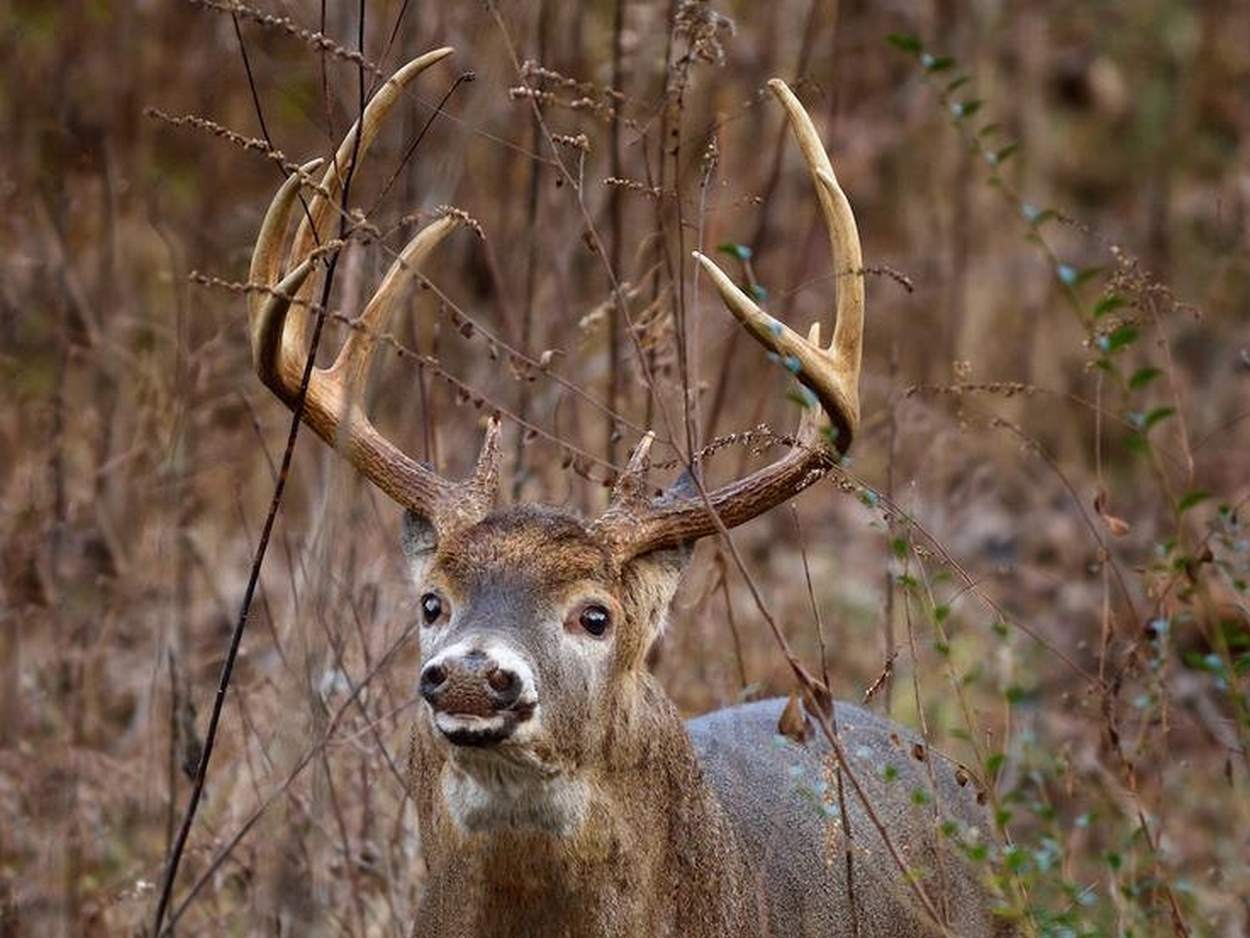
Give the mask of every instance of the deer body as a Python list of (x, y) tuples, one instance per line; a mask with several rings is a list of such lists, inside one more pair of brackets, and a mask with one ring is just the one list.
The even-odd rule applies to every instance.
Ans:
[[(397, 257), (331, 367), (309, 369), (306, 306), (317, 284), (320, 252), (344, 209), (334, 204), (406, 85), (452, 50), (442, 48), (412, 61), (381, 86), (315, 186), (312, 162), (291, 175), (270, 204), (253, 251), (249, 308), (253, 362), (262, 382), (375, 485), (405, 508), (403, 544), (419, 604), (421, 661), (412, 784), (426, 873), (415, 935), (437, 938), (461, 936), (876, 936), (880, 938), (941, 934), (978, 938), (996, 933), (988, 901), (948, 839), (987, 830), (973, 794), (957, 785), (953, 770), (894, 724), (845, 704), (832, 713), (847, 761), (836, 761), (814, 733), (803, 745), (776, 746), (781, 702), (767, 701), (724, 710), (685, 724), (644, 666), (695, 541), (733, 528), (786, 501), (827, 474), (856, 433), (864, 305), (863, 269), (856, 223), (811, 119), (784, 82), (770, 81), (809, 169), (829, 235), (838, 289), (831, 341), (822, 346), (818, 323), (803, 337), (761, 309), (706, 257), (694, 257), (743, 327), (791, 371), (810, 395), (789, 453), (742, 479), (706, 491), (690, 471), (676, 487), (656, 497), (647, 484), (651, 432), (636, 445), (604, 514), (590, 522), (559, 509), (523, 505), (497, 510), (500, 420), (490, 419), (475, 472), (463, 481), (450, 480), (402, 452), (374, 427), (360, 403), (372, 351), (417, 268), (460, 221), (452, 212), (422, 228)], [(283, 249), (298, 194), (310, 189), (290, 251)]]
[[(531, 691), (539, 704), (519, 728), (493, 742), (491, 728), (450, 728), (440, 715), (472, 708), (434, 695), (417, 727), (413, 787), (428, 878), (414, 935), (436, 938), (498, 934), (525, 936), (828, 936), (849, 934), (889, 937), (935, 934), (855, 796), (845, 794), (852, 839), (851, 899), (846, 877), (844, 828), (835, 815), (833, 755), (816, 738), (779, 747), (776, 736), (784, 700), (765, 701), (722, 710), (683, 725), (671, 702), (641, 664), (681, 574), (685, 553), (672, 550), (640, 558), (614, 574), (609, 554), (579, 520), (553, 510), (527, 507), (495, 514), (440, 549), (429, 526), (410, 516), (405, 541), (419, 592), (439, 596), (440, 616), (422, 631), (424, 674), (479, 653), (523, 676), (522, 702)], [(866, 711), (839, 703), (834, 716), (857, 777), (872, 790), (873, 806), (909, 862), (941, 886), (939, 902), (954, 934), (966, 937), (995, 934), (982, 891), (959, 859), (938, 857), (936, 829), (941, 820), (955, 820), (963, 834), (987, 828), (972, 791), (959, 787), (948, 764), (934, 762), (936, 790), (926, 805), (912, 805), (913, 792), (934, 790), (907, 730)], [(610, 607), (616, 633), (611, 640), (580, 633), (568, 615), (589, 599)], [(884, 765), (894, 765), (892, 782), (883, 781)]]
[[(843, 836), (841, 826), (825, 818), (808, 799), (800, 797), (786, 769), (795, 764), (817, 772), (823, 747), (761, 763), (760, 748), (770, 745), (785, 700), (773, 700), (715, 713), (687, 725), (696, 743), (671, 735), (650, 762), (632, 766), (604, 783), (586, 828), (566, 841), (540, 833), (466, 834), (455, 827), (431, 786), (418, 786), (429, 877), (413, 936), (454, 938), (494, 934), (548, 936), (838, 936), (858, 933), (879, 938), (939, 934), (907, 894), (899, 870), (891, 865), (862, 810), (849, 809), (860, 830), (851, 881), (856, 897), (853, 913), (843, 859), (831, 848)], [(1009, 933), (988, 914), (984, 893), (960, 861), (951, 858), (939, 896), (953, 934), (972, 938)], [(874, 803), (905, 847), (933, 857), (933, 822), (898, 797), (881, 798)], [(901, 763), (906, 760), (886, 739), (890, 724), (855, 707), (838, 704), (838, 721), (857, 727)], [(972, 796), (956, 788), (946, 768), (943, 788), (965, 821), (984, 830), (987, 819), (969, 807)], [(722, 732), (742, 729), (748, 723), (748, 735), (727, 747)], [(873, 766), (861, 761), (855, 767), (866, 776)]]

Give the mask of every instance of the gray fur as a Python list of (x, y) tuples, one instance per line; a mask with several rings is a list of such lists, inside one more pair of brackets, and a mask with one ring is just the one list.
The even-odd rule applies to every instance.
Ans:
[[(848, 781), (842, 783), (852, 836), (852, 873), (849, 893), (845, 857), (846, 835), (837, 813), (835, 757), (818, 730), (801, 746), (778, 736), (778, 722), (786, 701), (775, 699), (723, 709), (687, 722), (686, 726), (706, 778), (732, 822), (746, 852), (765, 881), (769, 933), (788, 936), (852, 935), (852, 891), (860, 935), (884, 937), (937, 934), (925, 925), (925, 915)], [(878, 816), (910, 868), (924, 870), (924, 885), (941, 912), (948, 915), (953, 936), (988, 936), (998, 933), (985, 896), (971, 869), (948, 848), (942, 854), (934, 849), (941, 820), (954, 820), (963, 839), (974, 841), (990, 836), (986, 814), (977, 803), (975, 789), (958, 785), (953, 766), (939, 754), (925, 754), (917, 735), (873, 713), (846, 703), (837, 703), (835, 717), (839, 739)], [(937, 796), (925, 762), (917, 760), (914, 751), (931, 760)], [(920, 807), (912, 802), (914, 792), (925, 792), (930, 802)], [(885, 779), (887, 764), (898, 774), (892, 782)], [(825, 815), (815, 800), (823, 801), (834, 816)]]

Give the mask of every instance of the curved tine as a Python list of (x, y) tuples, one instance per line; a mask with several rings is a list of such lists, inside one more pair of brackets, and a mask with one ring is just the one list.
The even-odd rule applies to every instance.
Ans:
[[(352, 126), (341, 143), (333, 162), (326, 170), (321, 181), (321, 189), (329, 195), (328, 199), (318, 191), (312, 200), (308, 212), (298, 228), (289, 256), (288, 266), (295, 266), (314, 249), (332, 212), (339, 210), (338, 202), (346, 172), (355, 150), (358, 164), (363, 160), (381, 125), (407, 85), (424, 70), (452, 54), (451, 47), (444, 47), (426, 53), (398, 69), (373, 96), (366, 107), (361, 122)], [(307, 346), (308, 317), (299, 316), (291, 324), (292, 344), (301, 350)], [(306, 302), (316, 283), (315, 278), (307, 283), (296, 299), (296, 305)], [(355, 140), (358, 125), (362, 127), (359, 142)]]
[[(837, 288), (837, 314), (830, 346), (840, 369), (850, 383), (848, 388), (857, 403), (858, 381), (861, 365), (865, 308), (866, 304), (862, 250), (855, 219), (847, 197), (831, 173), (817, 172), (818, 192), (824, 190), (832, 203), (826, 216), (834, 251), (835, 275), (839, 277)], [(838, 270), (836, 264), (840, 252), (844, 269)]]
[(645, 487), (646, 477), (650, 467), (650, 452), (655, 439), (655, 431), (648, 431), (640, 440), (631, 453), (626, 467), (617, 480), (613, 487), (610, 500), (612, 504), (632, 504), (645, 500)]
[(755, 339), (780, 357), (782, 364), (815, 394), (836, 430), (835, 441), (839, 449), (846, 451), (859, 422), (858, 389), (863, 326), (864, 300), (861, 250), (856, 225), (848, 202), (837, 181), (818, 134), (805, 109), (783, 81), (773, 78), (768, 84), (786, 111), (791, 129), (813, 177), (830, 238), (835, 273), (852, 275), (839, 281), (832, 342), (827, 350), (806, 339), (758, 307), (712, 260), (695, 251), (694, 257), (708, 274), (728, 308)]
[(386, 330), (398, 300), (417, 275), (423, 262), (439, 243), (460, 224), (460, 219), (452, 214), (446, 214), (418, 232), (395, 260), (363, 312), (355, 323), (333, 365), (327, 370), (332, 379), (341, 383), (348, 395), (361, 393), (369, 362), (378, 337)]
[(254, 336), (257, 322), (267, 303), (267, 293), (278, 277), (281, 259), (283, 239), (300, 185), (312, 182), (307, 177), (324, 163), (324, 159), (318, 158), (302, 165), (298, 171), (289, 175), (276, 193), (266, 213), (256, 240), (249, 271), (249, 284), (253, 290), (248, 294), (249, 320)]
[(813, 122), (798, 98), (783, 80), (774, 77), (767, 84), (787, 113), (791, 130), (811, 174), (828, 232), (833, 270), (837, 278), (835, 317), (829, 349), (832, 353), (846, 401), (854, 407), (849, 416), (853, 427), (858, 424), (858, 390), (865, 305), (862, 250), (856, 222), (848, 200), (840, 186), (830, 160)]
[(287, 387), (283, 380), (282, 341), (288, 312), (293, 296), (306, 280), (315, 262), (311, 258), (304, 261), (269, 292), (265, 295), (263, 303), (255, 313), (250, 325), (253, 365), (263, 383), (285, 400), (292, 400), (297, 389)]
[[(858, 389), (864, 309), (861, 250), (853, 214), (808, 114), (784, 82), (774, 79), (768, 84), (787, 112), (789, 123), (814, 181), (830, 238), (835, 274), (851, 274), (839, 282), (832, 341), (822, 349), (820, 323), (813, 323), (805, 339), (761, 309), (715, 263), (698, 252), (693, 255), (711, 279), (731, 313), (758, 342), (777, 356), (816, 400), (807, 401), (799, 426), (800, 444), (776, 461), (701, 498), (663, 498), (627, 504), (628, 485), (618, 485), (617, 498), (594, 524), (618, 559), (627, 559), (661, 547), (676, 546), (744, 523), (793, 497), (826, 475), (835, 462), (831, 449), (847, 451), (859, 420)], [(831, 447), (824, 431), (834, 430)]]
[[(855, 378), (847, 388), (844, 377), (836, 368), (835, 359), (816, 342), (810, 342), (781, 322), (762, 310), (710, 259), (698, 252), (693, 255), (712, 280), (728, 309), (757, 341), (777, 355), (783, 365), (807, 388), (814, 394), (835, 430), (834, 441), (842, 452), (848, 448), (858, 424), (858, 405), (855, 392)], [(819, 429), (818, 423), (812, 423), (806, 438)], [(814, 333), (819, 338), (819, 328)]]

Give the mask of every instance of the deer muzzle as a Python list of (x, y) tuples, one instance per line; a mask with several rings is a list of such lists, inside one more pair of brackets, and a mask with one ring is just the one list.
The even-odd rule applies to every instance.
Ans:
[(502, 649), (482, 649), (457, 646), (440, 653), (425, 665), (421, 672), (419, 690), (430, 708), (435, 727), (454, 745), (479, 747), (497, 744), (511, 737), (518, 727), (533, 716), (538, 701), (531, 670), (519, 657)]

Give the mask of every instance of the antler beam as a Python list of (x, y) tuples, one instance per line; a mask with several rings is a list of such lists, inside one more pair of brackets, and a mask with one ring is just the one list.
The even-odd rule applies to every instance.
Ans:
[[(460, 222), (449, 213), (420, 230), (396, 259), (357, 321), (332, 367), (312, 369), (302, 412), (303, 421), (392, 499), (430, 519), (438, 528), (472, 523), (489, 513), (498, 485), (499, 419), (491, 419), (474, 474), (465, 481), (448, 480), (406, 454), (376, 430), (360, 406), (369, 364), (379, 334), (384, 333), (398, 301), (417, 276), (418, 269), (432, 251)], [(429, 52), (399, 69), (370, 100), (358, 127), (350, 129), (305, 211), (282, 274), (283, 241), (300, 188), (311, 185), (311, 176), (324, 161), (314, 160), (289, 177), (276, 193), (262, 224), (253, 252), (250, 280), (256, 287), (248, 302), (253, 363), (262, 381), (290, 408), (295, 409), (308, 355), (307, 308), (318, 278), (316, 248), (322, 241), (342, 190), (354, 154), (359, 164), (405, 86), (426, 68), (451, 54), (449, 47)]]
[(800, 422), (797, 445), (777, 462), (712, 492), (706, 497), (666, 497), (642, 502), (632, 494), (642, 489), (640, 480), (647, 470), (647, 438), (639, 446), (608, 510), (594, 525), (622, 560), (662, 547), (686, 543), (719, 530), (708, 505), (727, 529), (742, 524), (792, 497), (823, 477), (834, 464), (837, 454), (847, 450), (859, 424), (858, 391), (865, 305), (861, 248), (855, 219), (810, 116), (788, 86), (779, 79), (772, 79), (768, 86), (782, 106), (815, 185), (830, 240), (833, 268), (838, 280), (832, 339), (826, 348), (820, 344), (820, 322), (813, 323), (806, 339), (761, 309), (713, 261), (696, 251), (693, 255), (712, 280), (730, 312), (758, 342), (777, 357), (815, 397), (822, 409), (807, 408)]

